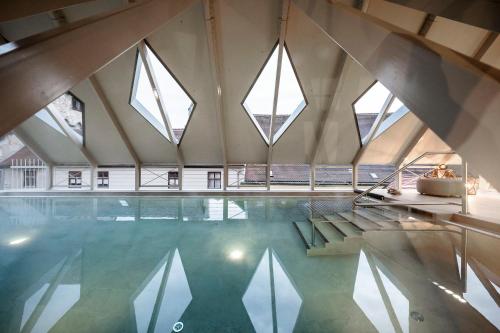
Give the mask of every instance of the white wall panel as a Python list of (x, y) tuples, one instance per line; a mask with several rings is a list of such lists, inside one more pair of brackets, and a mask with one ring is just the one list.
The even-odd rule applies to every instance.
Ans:
[[(208, 190), (208, 172), (221, 172), (221, 190), (223, 186), (224, 173), (222, 168), (183, 168), (183, 190)], [(215, 192), (220, 189), (214, 189)]]

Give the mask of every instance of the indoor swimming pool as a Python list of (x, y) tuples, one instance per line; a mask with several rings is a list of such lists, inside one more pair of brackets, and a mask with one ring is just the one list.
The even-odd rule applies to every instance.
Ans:
[[(293, 223), (306, 223), (310, 216), (311, 198), (284, 198), (202, 197), (182, 198), (150, 197), (24, 197), (0, 198), (0, 332), (310, 332), (496, 332), (500, 327), (500, 265), (489, 249), (498, 248), (498, 239), (470, 232), (465, 243), (460, 232), (377, 231), (358, 240), (359, 247), (353, 254), (310, 256)], [(339, 212), (350, 212), (351, 198), (330, 199), (330, 206)]]

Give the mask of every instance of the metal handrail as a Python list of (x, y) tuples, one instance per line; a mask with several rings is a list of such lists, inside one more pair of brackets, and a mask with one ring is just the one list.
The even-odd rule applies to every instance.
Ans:
[[(357, 206), (359, 205), (358, 200), (369, 193), (373, 190), (378, 187), (389, 179), (393, 177), (399, 173), (399, 172), (403, 171), (423, 158), (430, 155), (452, 155), (457, 154), (453, 151), (449, 151), (451, 152), (426, 152), (422, 154), (407, 164), (393, 172), (389, 175), (358, 195), (353, 199), (353, 209)], [(376, 206), (376, 204), (373, 205)]]
[(491, 230), (485, 230), (457, 223), (447, 220), (440, 220), (439, 222), (446, 224), (463, 229), (481, 234), (499, 239), (500, 239), (500, 234), (495, 231)]

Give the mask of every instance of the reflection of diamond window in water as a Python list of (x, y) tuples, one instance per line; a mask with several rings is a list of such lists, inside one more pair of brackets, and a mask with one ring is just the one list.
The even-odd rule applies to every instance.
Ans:
[(81, 251), (75, 255), (62, 260), (57, 264), (48, 272), (34, 285), (30, 289), (27, 293), (29, 295), (23, 305), (19, 331), (26, 332), (48, 332), (67, 314), (79, 300), (81, 291)]
[[(292, 332), (294, 328), (300, 312), (302, 304), (302, 299), (289, 275), (286, 271), (273, 249), (266, 249), (248, 286), (246, 291), (243, 296), (242, 300), (254, 328), (257, 333), (268, 332), (273, 332), (273, 327), (277, 326), (277, 332)], [(271, 285), (271, 271), (273, 274), (273, 282)]]
[[(272, 52), (270, 57), (264, 65), (256, 80), (250, 89), (242, 104), (245, 110), (248, 114), (266, 142), (269, 143), (269, 139), (273, 106), (275, 86), (278, 62), (278, 45), (276, 45)], [(278, 99), (273, 136), (273, 144), (277, 141), (294, 120), (304, 109), (307, 103), (294, 69), (287, 49), (285, 46), (283, 54), (280, 82), (278, 93)]]
[[(500, 329), (500, 325), (499, 306), (488, 289), (494, 289), (499, 294), (500, 287), (486, 277), (490, 275), (496, 277), (494, 273), (488, 274), (488, 269), (474, 259), (468, 259), (466, 266), (467, 272), (465, 276), (466, 282), (466, 291), (463, 295), (463, 298), (474, 308), (480, 313), (498, 329)], [(461, 267), (461, 257), (457, 252), (456, 257), (458, 267)], [(460, 277), (462, 275), (459, 270)], [(485, 287), (489, 285), (490, 288)]]
[(178, 249), (176, 249), (172, 255), (167, 254), (160, 262), (143, 284), (142, 288), (136, 295), (133, 300), (133, 304), (135, 316), (137, 332), (171, 332), (174, 324), (179, 321), (185, 311), (191, 302), (192, 296), (187, 278)]
[[(355, 302), (374, 326), (380, 332), (392, 332), (401, 331), (406, 333), (409, 332), (409, 301), (392, 281), (384, 274), (382, 269), (380, 268), (381, 264), (376, 265), (373, 258), (361, 251), (359, 257), (358, 265), (353, 296)], [(389, 299), (390, 310), (396, 314), (397, 322), (392, 322), (389, 314), (389, 310), (384, 302), (383, 294)], [(396, 330), (395, 326), (399, 326)]]

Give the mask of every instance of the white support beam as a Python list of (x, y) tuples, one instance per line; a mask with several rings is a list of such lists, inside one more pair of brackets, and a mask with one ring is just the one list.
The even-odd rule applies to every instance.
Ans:
[(173, 130), (169, 116), (166, 111), (166, 101), (159, 87), (158, 79), (156, 75), (152, 69), (153, 68), (151, 60), (148, 56), (146, 48), (147, 47), (146, 43), (143, 39), (138, 46), (139, 52), (143, 62), (148, 79), (155, 93), (156, 101), (158, 106), (164, 123), (167, 128), (167, 132), (169, 136), (170, 143), (176, 146), (176, 156), (178, 167), (180, 168), (184, 166), (183, 155), (177, 139)]
[(113, 125), (119, 134), (122, 141), (126, 147), (130, 155), (134, 161), (135, 169), (135, 190), (137, 191), (140, 186), (140, 170), (141, 162), (138, 155), (135, 150), (127, 134), (117, 116), (106, 95), (96, 77), (93, 75), (89, 77), (90, 84), (110, 119)]
[(61, 9), (67, 7), (92, 1), (90, 0), (16, 0), (14, 1), (3, 1), (0, 5), (0, 22), (8, 21), (45, 12)]
[(347, 64), (346, 66), (347, 54), (343, 53), (340, 58), (338, 64), (338, 73), (340, 73), (338, 79), (334, 82), (332, 92), (326, 108), (322, 111), (321, 120), (319, 124), (319, 128), (316, 134), (315, 142), (313, 146), (313, 153), (310, 160), (310, 165), (314, 167), (317, 163), (318, 154), (321, 146), (323, 145), (325, 138), (326, 127), (334, 113), (336, 107), (340, 98), (340, 93), (344, 84), (346, 80)]
[[(346, 81), (347, 63), (348, 54), (344, 52), (340, 55), (334, 77), (337, 77), (332, 86), (332, 92), (326, 108), (322, 112), (318, 130), (316, 133), (315, 141), (313, 145), (313, 153), (310, 160), (310, 165), (314, 170), (314, 180), (315, 178), (315, 172), (319, 150), (324, 145), (325, 137), (326, 127), (334, 113), (340, 98), (340, 93)], [(361, 11), (366, 12), (369, 6), (369, 0), (361, 0), (357, 6)], [(314, 183), (311, 189), (314, 190)]]
[(93, 156), (83, 144), (80, 139), (67, 123), (56, 109), (55, 110), (53, 106), (49, 105), (45, 108), (54, 120), (59, 126), (72, 143), (78, 148), (87, 161), (91, 166), (93, 168), (97, 167), (97, 162)]
[(147, 36), (195, 2), (195, 0), (151, 0), (136, 3), (112, 12), (69, 24), (51, 31), (37, 35), (15, 43), (8, 43), (0, 46), (0, 87), (9, 87), (9, 89), (0, 89), (0, 99), (2, 103), (2, 120), (0, 124), (0, 136), (8, 132), (74, 86), (100, 69)]
[(278, 58), (275, 83), (273, 105), (270, 127), (269, 135), (268, 136), (269, 140), (267, 161), (266, 172), (266, 184), (267, 190), (270, 190), (272, 158), (274, 141), (275, 117), (276, 117), (280, 83), (281, 75), (282, 62), (284, 50), (284, 46), (286, 35), (288, 17), (290, 2), (290, 0), (282, 0), (282, 11), (280, 19), (280, 28), (278, 50)]
[(396, 167), (403, 164), (404, 161), (416, 146), (425, 133), (428, 129), (428, 128), (425, 124), (421, 123), (418, 129), (415, 134), (410, 140), (406, 147), (402, 151), (396, 159), (395, 163)]
[(14, 133), (18, 139), (34, 153), (42, 160), (48, 165), (54, 165), (54, 163), (51, 159), (39, 144), (32, 139), (23, 129), (19, 127), (15, 131), (14, 129)]
[(389, 94), (381, 108), (371, 128), (366, 137), (366, 140), (362, 144), (360, 148), (353, 159), (352, 164), (357, 166), (359, 163), (365, 152), (374, 138), (383, 121), (386, 117), (387, 113), (395, 99), (395, 96), (390, 93)]
[(205, 19), (207, 31), (208, 44), (209, 48), (212, 73), (215, 88), (216, 104), (216, 116), (218, 125), (219, 139), (221, 146), (224, 170), (223, 190), (227, 189), (228, 180), (227, 155), (227, 147), (223, 103), (225, 90), (223, 84), (224, 81), (222, 72), (223, 64), (220, 48), (217, 29), (216, 10), (216, 0), (203, 0), (204, 5)]
[(305, 12), (326, 34), (395, 95), (419, 118), (445, 142), (461, 156), (474, 163), (475, 169), (482, 173), (495, 187), (500, 187), (497, 167), (500, 163), (500, 132), (497, 127), (500, 122), (500, 71), (496, 69), (459, 54), (445, 47), (372, 17), (339, 2), (320, 0), (313, 2), (302, 0), (294, 0), (295, 4)]
[(461, 198), (462, 207), (461, 212), (463, 214), (469, 214), (468, 195), (468, 165), (466, 161), (462, 157), (462, 176), (463, 190)]
[(358, 187), (359, 173), (359, 166), (357, 165), (352, 165), (352, 184), (353, 190), (356, 190)]

